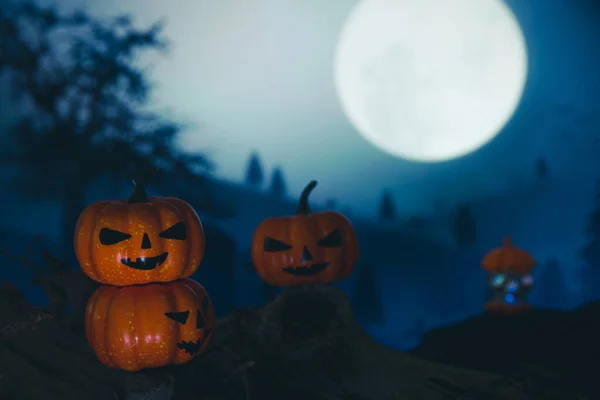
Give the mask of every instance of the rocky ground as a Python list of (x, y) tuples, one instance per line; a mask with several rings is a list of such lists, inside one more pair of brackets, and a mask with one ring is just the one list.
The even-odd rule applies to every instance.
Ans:
[[(15, 287), (6, 284), (0, 287), (0, 320), (5, 328), (0, 335), (0, 398), (24, 400), (31, 399), (90, 399), (140, 399), (265, 400), (276, 399), (299, 400), (336, 400), (503, 399), (588, 399), (568, 385), (548, 385), (543, 375), (547, 371), (523, 372), (525, 381), (505, 376), (504, 370), (480, 372), (475, 364), (469, 369), (459, 367), (460, 351), (454, 351), (454, 340), (438, 340), (449, 348), (441, 349), (439, 357), (435, 346), (429, 351), (421, 350), (431, 359), (442, 358), (453, 366), (391, 349), (372, 340), (356, 323), (348, 298), (338, 289), (324, 285), (307, 286), (285, 290), (271, 302), (259, 308), (239, 311), (229, 318), (219, 321), (213, 340), (206, 352), (188, 364), (133, 373), (109, 369), (100, 364), (89, 347), (81, 331), (71, 329), (46, 311), (31, 307)], [(482, 331), (474, 340), (492, 346), (498, 336)], [(536, 387), (549, 386), (543, 398)]]

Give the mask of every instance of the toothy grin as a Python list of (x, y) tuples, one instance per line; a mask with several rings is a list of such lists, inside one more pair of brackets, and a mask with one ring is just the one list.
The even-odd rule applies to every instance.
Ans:
[(299, 276), (310, 276), (315, 275), (319, 273), (325, 269), (331, 262), (325, 262), (323, 263), (319, 263), (313, 264), (309, 266), (305, 266), (291, 267), (283, 268), (283, 271), (292, 275)]
[(158, 256), (153, 257), (137, 258), (134, 262), (129, 258), (125, 258), (121, 259), (121, 263), (131, 268), (139, 270), (150, 270), (154, 269), (162, 264), (166, 259), (168, 255), (168, 251)]
[(205, 341), (209, 338), (211, 334), (211, 330), (207, 330), (203, 338), (195, 342), (191, 341), (182, 341), (177, 343), (178, 348), (193, 356), (194, 355), (199, 352), (201, 348)]

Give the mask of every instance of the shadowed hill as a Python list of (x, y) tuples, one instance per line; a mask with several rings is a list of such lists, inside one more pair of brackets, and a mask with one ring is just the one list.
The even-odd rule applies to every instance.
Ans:
[(517, 373), (528, 366), (532, 366), (559, 374), (572, 384), (586, 389), (600, 396), (600, 390), (597, 386), (595, 377), (600, 356), (600, 303), (592, 303), (574, 311), (567, 312), (544, 310), (534, 310), (527, 313), (511, 315), (484, 314), (452, 326), (434, 330), (427, 334), (421, 345), (411, 352), (415, 355), (448, 364), (506, 375)]

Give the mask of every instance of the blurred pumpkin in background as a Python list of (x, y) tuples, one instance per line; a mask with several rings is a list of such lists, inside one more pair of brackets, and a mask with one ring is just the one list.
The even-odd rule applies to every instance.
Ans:
[(215, 314), (211, 300), (201, 284), (190, 278), (166, 283), (156, 283), (123, 287), (113, 286), (101, 286), (90, 298), (87, 305), (85, 319), (86, 338), (102, 364), (109, 367), (132, 371), (175, 364), (185, 363), (204, 351), (212, 336), (215, 324)]
[(533, 279), (531, 273), (536, 264), (534, 258), (526, 251), (513, 246), (511, 239), (505, 236), (503, 246), (489, 251), (482, 260), (482, 268), (488, 272), (488, 284), (490, 291), (490, 298), (485, 306), (488, 311), (496, 311), (509, 313), (529, 310), (531, 307), (527, 302), (527, 297), (533, 286)]
[(263, 281), (271, 285), (284, 287), (312, 283), (328, 283), (345, 279), (353, 272), (359, 256), (359, 246), (355, 231), (350, 221), (343, 215), (335, 211), (311, 212), (308, 203), (308, 197), (318, 183), (313, 180), (303, 191), (299, 200), (296, 215), (270, 218), (261, 222), (255, 231), (252, 242), (252, 260), (256, 271)]
[(195, 210), (185, 201), (171, 197), (148, 197), (143, 186), (134, 184), (134, 192), (128, 200), (115, 200), (95, 202), (86, 207), (78, 218), (75, 232), (74, 243), (75, 252), (81, 268), (91, 279), (101, 283), (121, 286), (154, 282), (166, 282), (189, 277), (196, 271), (204, 255), (205, 247), (205, 238), (202, 224)]

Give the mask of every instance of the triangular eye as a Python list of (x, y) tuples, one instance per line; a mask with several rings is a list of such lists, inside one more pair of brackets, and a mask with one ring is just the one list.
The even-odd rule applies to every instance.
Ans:
[(107, 228), (102, 228), (99, 233), (99, 240), (102, 245), (113, 245), (131, 238), (130, 234), (125, 233)]
[(181, 240), (186, 240), (186, 231), (184, 222), (179, 222), (162, 232), (158, 236), (166, 239)]
[(277, 252), (284, 251), (288, 250), (292, 248), (292, 246), (286, 243), (270, 237), (265, 237), (264, 242), (264, 251), (267, 252)]
[(196, 328), (199, 329), (203, 329), (205, 326), (205, 320), (200, 310), (197, 311)]
[(331, 233), (317, 242), (317, 245), (321, 247), (341, 247), (343, 243), (342, 242), (342, 237), (341, 233), (338, 229), (334, 229)]
[(165, 316), (181, 324), (185, 324), (186, 323), (189, 316), (189, 311), (184, 311), (182, 312), (167, 312), (166, 311)]

